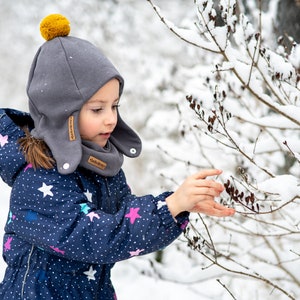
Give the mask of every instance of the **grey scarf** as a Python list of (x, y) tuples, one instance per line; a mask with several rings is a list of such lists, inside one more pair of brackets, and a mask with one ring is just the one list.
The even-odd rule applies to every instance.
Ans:
[(103, 176), (113, 176), (117, 174), (121, 168), (123, 163), (124, 159), (123, 155), (109, 139), (105, 147), (101, 147), (95, 143), (89, 141), (83, 140), (82, 143), (82, 157), (81, 161), (79, 165), (85, 168), (93, 171)]

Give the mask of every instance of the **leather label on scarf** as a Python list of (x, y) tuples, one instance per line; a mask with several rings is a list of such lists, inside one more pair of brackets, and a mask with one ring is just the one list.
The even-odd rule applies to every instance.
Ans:
[(70, 142), (71, 141), (75, 141), (76, 139), (76, 137), (74, 127), (74, 116), (70, 116), (68, 120), (69, 137)]
[(101, 160), (96, 158), (97, 157), (91, 156), (90, 156), (88, 160), (88, 163), (102, 170), (104, 170), (106, 168), (107, 164)]

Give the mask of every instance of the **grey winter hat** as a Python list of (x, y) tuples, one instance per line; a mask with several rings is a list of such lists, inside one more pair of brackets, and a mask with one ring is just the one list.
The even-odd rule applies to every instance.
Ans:
[[(137, 157), (141, 151), (141, 141), (137, 134), (123, 121), (118, 112), (118, 122), (110, 138), (108, 148), (97, 152), (94, 147), (84, 146), (79, 133), (78, 118), (80, 110), (84, 103), (104, 85), (114, 77), (120, 81), (120, 97), (123, 90), (124, 80), (112, 64), (97, 47), (85, 40), (68, 36), (70, 30), (69, 22), (65, 17), (56, 14), (46, 17), (41, 23), (41, 33), (47, 40), (40, 48), (34, 58), (29, 75), (27, 90), (30, 114), (34, 121), (34, 128), (31, 133), (35, 137), (44, 140), (49, 147), (56, 162), (58, 171), (62, 174), (69, 174), (75, 171), (77, 167), (81, 165), (106, 176), (113, 176), (119, 171), (123, 161), (123, 154), (130, 157)], [(106, 149), (114, 149), (112, 151)]]

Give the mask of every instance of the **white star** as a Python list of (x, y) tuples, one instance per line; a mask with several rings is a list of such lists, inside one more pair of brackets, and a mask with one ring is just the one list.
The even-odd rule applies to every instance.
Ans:
[(131, 257), (136, 256), (138, 256), (142, 251), (143, 253), (144, 249), (138, 249), (134, 251), (129, 251)]
[(164, 206), (167, 205), (165, 201), (158, 201), (157, 206), (158, 211), (160, 209)]
[(88, 213), (87, 216), (91, 219), (89, 220), (93, 221), (94, 217), (98, 219), (100, 219), (100, 216), (96, 213), (92, 211), (93, 212)]
[(84, 273), (87, 277), (89, 282), (90, 280), (94, 280), (96, 279), (94, 275), (95, 275), (97, 271), (92, 269), (94, 268), (91, 266), (90, 266), (89, 270), (84, 272)]
[(1, 147), (5, 147), (3, 146), (8, 143), (8, 136), (7, 135), (3, 136), (0, 134), (0, 143)]
[(87, 198), (89, 202), (92, 202), (92, 193), (88, 192), (90, 191), (88, 190), (85, 192), (84, 193)]
[(52, 194), (51, 190), (53, 187), (53, 185), (51, 185), (47, 186), (44, 182), (42, 186), (42, 188), (41, 186), (38, 190), (43, 193), (43, 197), (44, 197), (48, 196), (46, 195), (53, 196), (53, 192)]

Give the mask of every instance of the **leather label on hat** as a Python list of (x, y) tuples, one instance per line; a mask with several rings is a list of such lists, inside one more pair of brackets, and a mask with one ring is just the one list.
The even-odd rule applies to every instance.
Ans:
[(69, 136), (69, 140), (71, 141), (75, 141), (76, 139), (76, 137), (74, 127), (74, 116), (70, 116), (68, 120), (68, 124)]
[(101, 160), (96, 158), (92, 156), (90, 156), (88, 160), (88, 163), (102, 170), (104, 170), (106, 168), (107, 164)]

